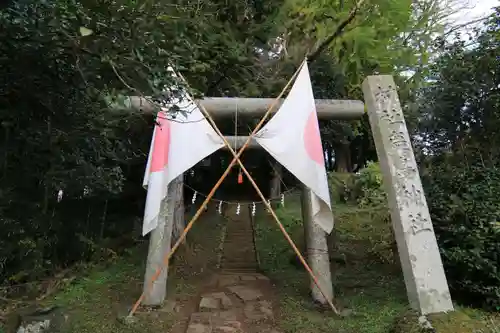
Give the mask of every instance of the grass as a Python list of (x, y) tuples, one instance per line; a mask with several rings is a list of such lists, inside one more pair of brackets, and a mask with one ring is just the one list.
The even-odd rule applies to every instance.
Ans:
[[(130, 255), (122, 258), (107, 267), (103, 266), (95, 267), (88, 275), (55, 296), (49, 303), (60, 306), (69, 318), (67, 331), (87, 333), (94, 332), (112, 333), (119, 332), (154, 332), (160, 330), (169, 330), (173, 324), (173, 318), (167, 315), (162, 318), (155, 318), (151, 321), (151, 314), (141, 314), (137, 323), (130, 326), (125, 325), (118, 320), (119, 317), (126, 315), (129, 308), (140, 294), (144, 264), (137, 259), (145, 257), (142, 249)], [(169, 286), (171, 291), (173, 286)]]
[[(394, 256), (392, 234), (387, 212), (379, 209), (364, 209), (343, 205), (335, 205), (335, 234), (330, 237), (330, 253), (336, 298), (344, 306), (354, 310), (354, 316), (341, 319), (330, 316), (328, 312), (320, 313), (311, 304), (309, 294), (309, 280), (306, 272), (290, 264), (293, 252), (269, 216), (262, 211), (257, 217), (257, 244), (262, 267), (278, 287), (281, 303), (280, 326), (286, 332), (316, 333), (323, 332), (356, 333), (415, 333), (420, 332), (417, 315), (408, 309), (407, 299), (398, 258)], [(454, 312), (447, 314), (433, 315), (429, 318), (438, 333), (500, 333), (500, 317), (493, 314), (457, 306)], [(277, 215), (298, 244), (303, 244), (303, 232), (299, 196), (286, 201), (284, 208), (278, 208)]]
[[(168, 300), (164, 309), (156, 311), (146, 311), (142, 309), (135, 314), (136, 321), (132, 324), (125, 324), (119, 319), (125, 316), (140, 295), (142, 288), (145, 264), (147, 253), (147, 242), (145, 242), (114, 261), (97, 265), (87, 265), (86, 269), (79, 269), (79, 277), (72, 283), (49, 299), (43, 302), (40, 306), (56, 305), (60, 307), (63, 314), (68, 317), (67, 324), (62, 327), (61, 332), (68, 333), (93, 333), (172, 332), (172, 328), (182, 320), (183, 314), (166, 308), (175, 303), (180, 305), (192, 299), (198, 291), (196, 287), (197, 283), (211, 273), (210, 269), (215, 266), (218, 238), (223, 220), (215, 214), (206, 214), (193, 228), (188, 237), (189, 250), (181, 246), (169, 273), (167, 294)], [(0, 326), (0, 333), (7, 332)]]
[[(290, 263), (294, 254), (269, 215), (263, 211), (257, 211), (257, 244), (262, 267), (276, 285), (280, 303), (279, 324), (284, 333), (319, 333), (323, 332), (348, 333), (419, 333), (418, 316), (408, 309), (405, 289), (398, 261), (392, 250), (392, 237), (386, 211), (335, 205), (335, 234), (330, 238), (331, 247), (330, 252), (336, 299), (342, 306), (354, 309), (355, 315), (342, 319), (335, 318), (327, 311), (322, 313), (312, 306), (309, 295), (309, 280), (307, 274)], [(88, 267), (76, 281), (43, 303), (59, 305), (69, 318), (68, 325), (62, 332), (94, 333), (173, 332), (173, 327), (184, 319), (183, 315), (170, 311), (144, 311), (136, 315), (138, 321), (132, 325), (125, 325), (116, 319), (125, 315), (141, 292), (147, 247), (145, 243), (126, 255), (118, 258), (115, 262)], [(198, 293), (197, 284), (208, 276), (215, 265), (219, 234), (223, 220), (213, 215), (203, 217), (190, 233), (188, 239), (191, 250), (180, 252), (170, 273), (168, 289), (169, 299), (179, 304), (193, 298)], [(473, 309), (456, 306), (457, 311), (447, 314), (429, 316), (438, 333), (500, 333), (500, 318), (492, 314)], [(285, 201), (286, 207), (277, 209), (278, 216), (297, 243), (303, 246), (303, 233), (299, 197), (295, 196)]]

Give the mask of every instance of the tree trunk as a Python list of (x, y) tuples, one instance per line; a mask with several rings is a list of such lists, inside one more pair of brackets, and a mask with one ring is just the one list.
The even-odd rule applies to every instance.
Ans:
[(326, 160), (327, 171), (332, 171), (334, 170), (333, 153), (333, 149), (331, 145), (327, 145), (326, 149), (326, 153), (327, 161)]
[(335, 150), (335, 171), (338, 172), (345, 172), (343, 173), (350, 172), (352, 169), (351, 160), (350, 143), (343, 143), (339, 145), (338, 145)]
[(271, 199), (275, 199), (279, 197), (281, 193), (281, 185), (282, 173), (281, 171), (282, 167), (279, 163), (275, 161), (271, 161), (272, 173), (272, 177), (270, 187), (270, 197)]

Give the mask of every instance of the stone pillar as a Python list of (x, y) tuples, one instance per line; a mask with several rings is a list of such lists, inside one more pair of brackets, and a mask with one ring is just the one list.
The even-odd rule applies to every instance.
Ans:
[(396, 239), (408, 297), (411, 307), (423, 314), (444, 312), (453, 310), (452, 302), (438, 247), (412, 147), (393, 78), (389, 76), (369, 76), (364, 82), (362, 86), (372, 131), (383, 175), (384, 185), (387, 191), (392, 223)]
[(143, 304), (150, 306), (161, 306), (166, 297), (166, 292), (168, 272), (168, 267), (163, 268), (162, 272), (155, 281), (152, 288), (150, 289), (150, 282), (159, 267), (163, 267), (163, 262), (166, 255), (171, 249), (172, 232), (175, 218), (175, 212), (179, 202), (183, 202), (182, 191), (179, 191), (179, 186), (182, 190), (183, 178), (183, 174), (171, 182), (168, 189), (167, 197), (163, 200), (157, 228), (152, 231), (150, 237), (148, 255), (144, 283), (143, 289), (145, 296)]
[(174, 211), (173, 225), (173, 229), (172, 234), (173, 234), (172, 243), (176, 242), (179, 237), (184, 230), (186, 225), (185, 224), (184, 214), (185, 210), (184, 203), (184, 185), (183, 181), (184, 176), (182, 174), (179, 178), (174, 180), (171, 184), (171, 190), (173, 194), (173, 197), (178, 198), (175, 204)]
[[(316, 277), (317, 277), (322, 290), (323, 290), (331, 302), (333, 299), (333, 288), (331, 275), (330, 264), (327, 240), (327, 235), (318, 225), (313, 222), (312, 216), (311, 193), (310, 189), (304, 186), (303, 185), (301, 198), (303, 219), (305, 235), (305, 242), (307, 249), (307, 260), (310, 267)], [(311, 278), (311, 292), (313, 300), (324, 305), (328, 303), (327, 302)]]

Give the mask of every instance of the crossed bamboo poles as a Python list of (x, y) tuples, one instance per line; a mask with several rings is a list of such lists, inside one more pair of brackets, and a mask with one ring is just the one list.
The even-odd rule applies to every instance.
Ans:
[[(284, 227), (277, 216), (269, 203), (241, 161), (240, 157), (251, 141), (254, 135), (258, 132), (277, 104), (297, 76), (307, 59), (306, 57), (292, 76), (278, 96), (273, 102), (247, 139), (247, 140), (237, 153), (235, 151), (218, 128), (213, 119), (203, 106), (198, 102), (198, 106), (217, 133), (222, 139), (224, 143), (233, 156), (233, 159), (225, 171), (207, 196), (174, 245), (164, 259), (162, 266), (158, 267), (151, 279), (148, 286), (147, 291), (150, 292), (154, 283), (160, 275), (162, 270), (167, 266), (172, 256), (186, 237), (189, 231), (204, 210), (209, 201), (227, 176), (234, 165), (237, 162), (261, 198), (278, 225), (279, 228), (290, 245), (309, 274), (315, 284), (335, 314), (340, 315), (339, 311), (320, 286), (318, 279), (311, 269)], [(146, 291), (143, 291), (129, 313), (129, 317), (133, 316), (146, 295)], [(183, 76), (179, 73), (182, 80), (188, 85)]]

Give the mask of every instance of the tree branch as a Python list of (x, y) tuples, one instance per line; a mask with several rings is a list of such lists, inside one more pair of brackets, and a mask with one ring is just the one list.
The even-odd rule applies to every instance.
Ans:
[(332, 42), (340, 36), (341, 36), (344, 31), (345, 27), (353, 21), (361, 6), (365, 0), (358, 0), (355, 6), (350, 12), (348, 17), (338, 25), (334, 32), (322, 42), (314, 52), (308, 56), (309, 63), (315, 60)]
[(447, 36), (456, 31), (474, 24), (486, 21), (489, 17), (488, 16), (484, 16), (464, 23), (452, 27), (443, 33), (443, 36)]

